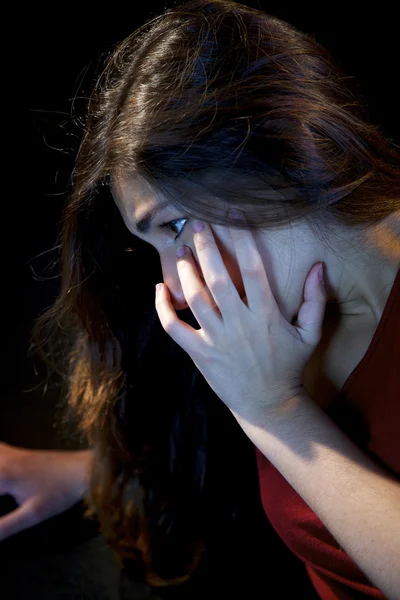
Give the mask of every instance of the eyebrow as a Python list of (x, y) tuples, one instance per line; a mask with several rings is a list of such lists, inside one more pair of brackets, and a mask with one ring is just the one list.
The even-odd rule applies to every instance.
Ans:
[(136, 229), (139, 233), (146, 234), (149, 230), (155, 217), (167, 206), (169, 202), (165, 201), (160, 204), (154, 208), (149, 210), (143, 217), (134, 223)]

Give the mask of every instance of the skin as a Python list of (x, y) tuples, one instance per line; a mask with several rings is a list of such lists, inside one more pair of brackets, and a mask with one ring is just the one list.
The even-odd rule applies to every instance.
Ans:
[[(339, 235), (328, 236), (328, 247), (317, 238), (307, 223), (301, 222), (274, 231), (261, 229), (253, 233), (272, 290), (281, 312), (290, 323), (294, 319), (301, 304), (305, 279), (311, 268), (318, 261), (324, 261), (325, 285), (328, 293), (327, 314), (331, 310), (350, 324), (367, 318), (373, 324), (378, 325), (400, 264), (400, 210), (389, 217), (363, 231), (362, 243), (353, 228), (345, 227), (335, 230)], [(166, 200), (161, 194), (154, 194), (145, 181), (135, 177), (125, 177), (112, 182), (111, 189), (114, 200), (129, 231), (154, 247), (159, 253), (163, 275), (163, 282), (168, 286), (173, 306), (177, 311), (187, 309), (188, 305), (184, 297), (177, 269), (176, 250), (184, 244), (190, 248), (204, 284), (193, 240), (193, 220), (170, 205), (155, 217), (150, 231), (146, 234), (139, 234), (133, 225), (149, 209)], [(228, 226), (210, 224), (226, 268), (241, 297), (246, 296)], [(186, 219), (171, 225), (169, 231), (163, 231), (157, 227), (166, 221)], [(212, 300), (211, 293), (206, 286), (206, 291)], [(181, 232), (179, 237), (175, 242), (174, 237)]]

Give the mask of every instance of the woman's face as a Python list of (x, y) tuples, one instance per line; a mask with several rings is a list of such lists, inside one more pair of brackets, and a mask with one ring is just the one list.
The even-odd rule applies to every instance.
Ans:
[[(111, 188), (115, 202), (128, 229), (136, 236), (152, 245), (159, 253), (163, 275), (163, 281), (168, 287), (175, 310), (182, 310), (188, 308), (178, 274), (176, 252), (180, 246), (185, 245), (190, 248), (201, 279), (205, 283), (193, 238), (192, 219), (180, 213), (172, 205), (164, 204), (165, 198), (159, 196), (155, 197), (154, 192), (141, 181), (140, 186), (137, 179), (125, 178), (124, 180), (114, 181)], [(265, 268), (271, 288), (282, 313), (291, 322), (301, 304), (301, 296), (305, 278), (312, 265), (308, 266), (310, 262), (310, 254), (315, 254), (315, 246), (311, 247), (312, 239), (306, 235), (305, 243), (299, 244), (300, 228), (289, 228), (267, 233), (259, 230), (253, 234)], [(246, 295), (229, 227), (210, 224), (219, 251), (231, 279), (242, 298)], [(147, 230), (138, 231), (137, 223), (153, 209), (161, 209), (154, 216)], [(160, 229), (160, 225), (171, 221), (167, 230)], [(208, 286), (204, 285), (212, 303), (214, 300)], [(293, 252), (294, 235), (297, 241), (295, 252)]]
[[(258, 229), (252, 233), (274, 297), (281, 312), (288, 322), (293, 323), (304, 300), (304, 285), (309, 272), (316, 262), (323, 261), (325, 286), (327, 293), (327, 305), (333, 305), (333, 314), (338, 314), (348, 324), (363, 321), (367, 318), (373, 323), (378, 324), (400, 265), (400, 210), (365, 230), (361, 239), (351, 228), (343, 227), (334, 232), (334, 226), (330, 223), (323, 243), (317, 238), (307, 223), (303, 221), (273, 230)], [(193, 219), (167, 204), (163, 205), (165, 198), (155, 196), (153, 191), (137, 180), (127, 178), (113, 183), (112, 192), (125, 224), (132, 233), (152, 245), (159, 252), (164, 283), (168, 286), (173, 307), (178, 311), (189, 308), (183, 293), (177, 267), (176, 250), (182, 245), (189, 246), (201, 280), (205, 283), (195, 247), (192, 228)], [(246, 294), (229, 227), (209, 224), (228, 273), (242, 299)], [(138, 231), (135, 224), (153, 209), (159, 209), (147, 230)], [(212, 294), (205, 284), (211, 304), (215, 304)], [(161, 224), (171, 221), (167, 231), (160, 228)]]

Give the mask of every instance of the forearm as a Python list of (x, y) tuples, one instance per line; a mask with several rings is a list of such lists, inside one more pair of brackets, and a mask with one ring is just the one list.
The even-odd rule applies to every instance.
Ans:
[(72, 479), (75, 483), (78, 497), (83, 497), (89, 489), (91, 466), (91, 461), (92, 461), (94, 452), (90, 448), (85, 450), (73, 451), (69, 453), (71, 460)]
[(254, 425), (233, 413), (245, 433), (255, 445), (279, 471), (325, 525), (343, 549), (354, 561), (372, 583), (392, 600), (400, 600), (400, 483), (382, 469), (357, 447), (313, 401), (306, 393), (297, 397), (277, 412), (267, 412)]

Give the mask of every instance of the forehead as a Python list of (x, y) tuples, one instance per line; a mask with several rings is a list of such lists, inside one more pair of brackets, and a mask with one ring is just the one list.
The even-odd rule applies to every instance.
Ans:
[(167, 207), (168, 203), (164, 195), (150, 186), (146, 180), (137, 176), (128, 175), (124, 176), (112, 177), (110, 185), (113, 197), (119, 207), (124, 209), (126, 213), (136, 213), (140, 214), (145, 211), (151, 208), (157, 208), (162, 205)]
[(149, 229), (151, 222), (155, 217), (165, 213), (167, 209), (171, 206), (163, 194), (154, 190), (146, 181), (141, 178), (132, 176), (120, 176), (111, 178), (110, 185), (111, 193), (125, 223), (128, 228), (143, 233)]

